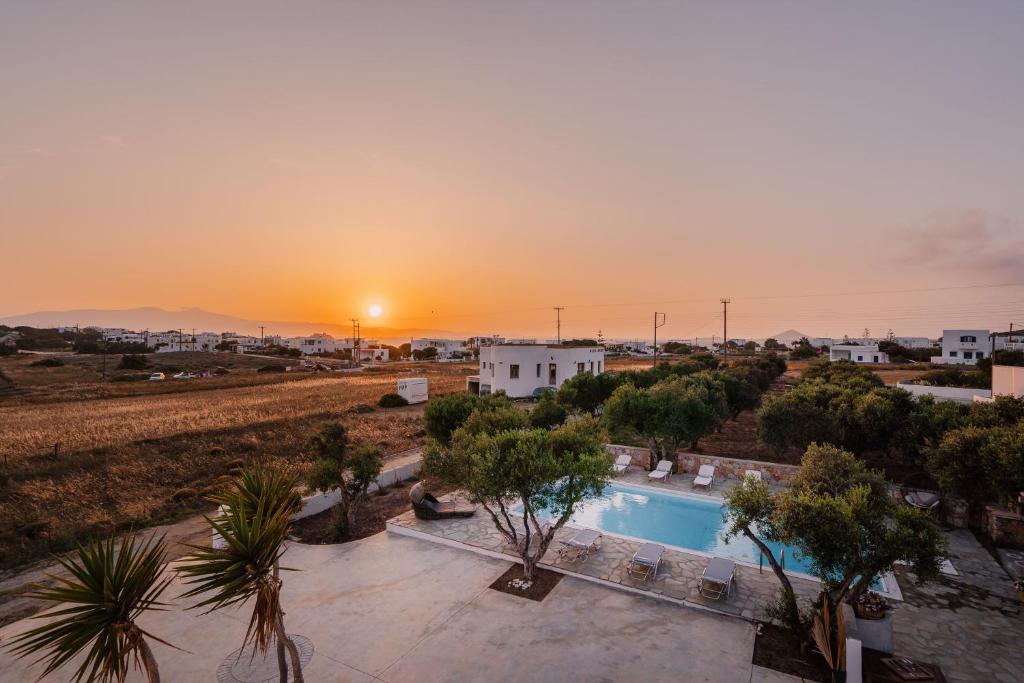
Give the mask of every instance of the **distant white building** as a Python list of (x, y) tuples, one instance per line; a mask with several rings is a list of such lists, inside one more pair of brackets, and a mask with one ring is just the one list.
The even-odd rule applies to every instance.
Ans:
[(597, 374), (604, 371), (605, 349), (599, 346), (587, 347), (575, 347), (541, 344), (500, 344), (481, 348), (480, 361), (479, 390), (481, 394), (503, 392), (512, 398), (527, 397), (540, 387), (549, 387), (556, 389), (569, 378), (586, 372)]
[(360, 346), (358, 351), (356, 360), (361, 361), (388, 361), (390, 350), (386, 348), (378, 347), (366, 347)]
[[(931, 357), (931, 362), (936, 364), (975, 365), (978, 360), (986, 357), (990, 349), (989, 330), (979, 329), (961, 329), (957, 330), (944, 330), (941, 341), (942, 355)], [(997, 338), (996, 343), (997, 350), (1003, 348), (1002, 338)]]
[(814, 337), (812, 338), (808, 338), (808, 342), (810, 346), (816, 349), (829, 348), (833, 347), (834, 341), (832, 338), (818, 337)]
[(498, 344), (507, 343), (504, 337), (496, 335), (491, 335), (489, 336), (474, 336), (469, 338), (466, 343), (468, 348), (478, 348)]
[(830, 361), (848, 360), (857, 363), (890, 363), (888, 354), (880, 351), (877, 344), (868, 345), (846, 344), (837, 344), (830, 346), (829, 357)]
[(108, 344), (116, 343), (129, 344), (147, 344), (147, 335), (144, 333), (132, 331), (121, 328), (107, 328), (102, 331), (103, 341)]
[(467, 348), (465, 340), (459, 340), (436, 338), (419, 338), (411, 340), (411, 348), (412, 352), (421, 351), (431, 347), (437, 349), (437, 357), (443, 359), (448, 359), (453, 357), (457, 354), (461, 354), (466, 352)]
[(629, 340), (627, 341), (620, 342), (616, 345), (620, 347), (625, 351), (632, 354), (645, 355), (654, 355), (655, 349), (653, 345), (643, 340)]
[(311, 335), (286, 339), (285, 344), (288, 348), (297, 349), (304, 355), (313, 355), (327, 353), (334, 353), (344, 347), (339, 342), (339, 340), (335, 340), (331, 335), (321, 333)]
[(936, 345), (931, 339), (924, 337), (904, 337), (896, 336), (893, 340), (901, 346), (908, 349), (925, 348), (930, 348)]

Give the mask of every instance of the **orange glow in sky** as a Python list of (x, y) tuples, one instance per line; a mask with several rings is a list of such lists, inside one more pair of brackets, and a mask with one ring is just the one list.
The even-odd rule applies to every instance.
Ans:
[(337, 323), (368, 316), (380, 327), (554, 337), (554, 305), (564, 305), (562, 336), (647, 337), (654, 310), (669, 313), (661, 338), (720, 333), (721, 297), (731, 297), (730, 334), (752, 338), (795, 328), (815, 336), (887, 332), (936, 336), (942, 328), (1023, 324), (1024, 288), (943, 289), (1024, 282), (1024, 166), (1024, 88), (1020, 80), (1022, 3), (976, 12), (964, 6), (800, 4), (660, 4), (328, 3), (305, 6), (226, 2), (183, 8), (174, 3), (104, 6), (7, 3), (0, 12), (0, 250), (5, 260), (0, 315), (81, 308), (196, 307), (253, 319)]

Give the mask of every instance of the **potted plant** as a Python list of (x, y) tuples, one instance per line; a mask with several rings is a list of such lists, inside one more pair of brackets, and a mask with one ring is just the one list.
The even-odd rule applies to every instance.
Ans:
[(892, 608), (886, 599), (874, 591), (867, 591), (856, 599), (853, 605), (856, 616), (861, 619), (879, 620), (884, 618), (887, 611)]

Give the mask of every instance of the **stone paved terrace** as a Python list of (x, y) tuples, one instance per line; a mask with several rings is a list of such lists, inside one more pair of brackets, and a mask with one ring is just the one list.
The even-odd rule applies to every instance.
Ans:
[[(766, 564), (762, 573), (755, 567), (741, 565), (737, 568), (736, 582), (728, 599), (710, 600), (699, 595), (697, 585), (709, 558), (702, 555), (669, 550), (665, 554), (656, 578), (652, 581), (637, 579), (627, 573), (627, 564), (641, 543), (604, 534), (600, 551), (591, 553), (585, 562), (575, 562), (560, 559), (558, 553), (559, 541), (571, 538), (577, 530), (567, 527), (557, 530), (555, 539), (541, 565), (666, 597), (678, 602), (753, 620), (765, 620), (764, 608), (778, 596), (780, 584)], [(482, 511), (470, 518), (427, 521), (417, 519), (412, 510), (388, 521), (389, 529), (399, 534), (404, 528), (416, 532), (418, 537), (431, 536), (492, 554), (500, 554), (515, 560), (518, 556), (496, 529), (491, 519)], [(808, 603), (820, 593), (821, 585), (816, 581), (790, 577), (799, 597)], [(683, 491), (692, 491), (692, 475), (675, 475), (667, 482), (657, 487)], [(619, 479), (625, 483), (648, 484), (646, 472), (629, 472)], [(716, 481), (710, 496), (719, 498), (722, 490), (737, 483), (734, 479), (723, 482)]]
[(942, 576), (939, 580), (920, 586), (914, 585), (911, 575), (900, 575), (898, 579), (903, 592), (904, 602), (896, 604), (894, 611), (894, 644), (899, 653), (939, 664), (950, 681), (962, 683), (987, 681), (1010, 683), (1024, 682), (1024, 615), (1009, 576), (969, 531), (957, 530), (949, 534), (949, 556), (959, 576)]

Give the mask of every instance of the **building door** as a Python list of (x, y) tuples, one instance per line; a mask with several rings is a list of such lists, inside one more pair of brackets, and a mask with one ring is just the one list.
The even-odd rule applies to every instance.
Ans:
[(557, 384), (557, 363), (549, 363), (549, 374), (548, 381), (549, 385), (553, 386)]

